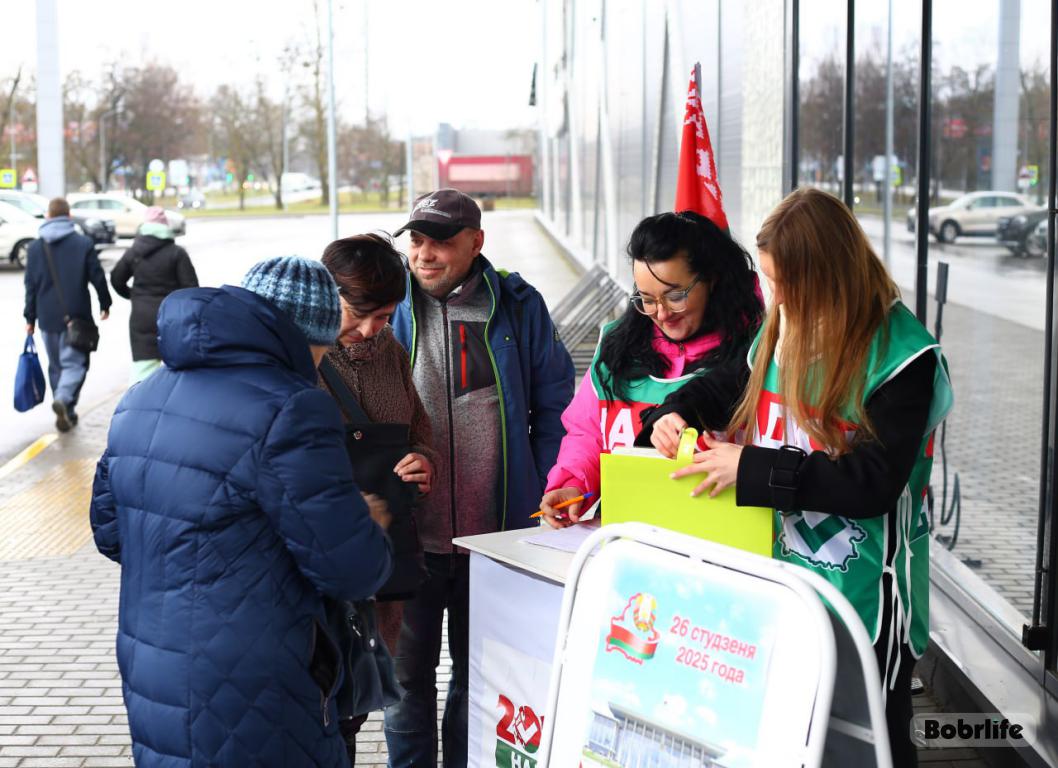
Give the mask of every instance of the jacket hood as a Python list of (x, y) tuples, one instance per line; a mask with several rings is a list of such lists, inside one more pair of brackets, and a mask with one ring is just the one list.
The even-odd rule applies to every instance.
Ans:
[(148, 258), (166, 246), (175, 242), (170, 238), (164, 238), (153, 235), (145, 234), (141, 232), (134, 240), (130, 249), (137, 255), (143, 258)]
[(68, 236), (76, 231), (73, 221), (68, 217), (56, 217), (45, 221), (40, 227), (39, 232), (40, 236), (48, 243), (54, 243)]
[(317, 374), (307, 339), (300, 329), (274, 304), (253, 292), (226, 284), (220, 288), (192, 288), (173, 292), (162, 302), (158, 317), (159, 350), (166, 365), (173, 369), (212, 368), (248, 365), (278, 365), (289, 369), (311, 382), (316, 383)]

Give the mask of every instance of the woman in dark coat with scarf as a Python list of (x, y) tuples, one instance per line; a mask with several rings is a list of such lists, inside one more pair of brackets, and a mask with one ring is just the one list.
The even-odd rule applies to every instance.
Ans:
[(133, 365), (130, 384), (142, 380), (161, 365), (158, 343), (157, 314), (162, 301), (174, 290), (199, 286), (197, 275), (186, 250), (176, 244), (163, 209), (156, 206), (147, 209), (146, 219), (132, 245), (113, 268), (111, 275), (111, 284), (118, 295), (133, 302), (129, 325)]

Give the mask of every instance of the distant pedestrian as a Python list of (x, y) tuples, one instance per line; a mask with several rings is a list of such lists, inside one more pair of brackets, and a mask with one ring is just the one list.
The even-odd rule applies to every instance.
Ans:
[(358, 491), (346, 452), (338, 406), (317, 384), (316, 365), (334, 341), (341, 323), (338, 291), (328, 271), (319, 262), (281, 257), (254, 265), (240, 287), (198, 288), (175, 292), (162, 303), (158, 325), (164, 367), (126, 393), (112, 418), (107, 447), (97, 466), (90, 516), (99, 552), (122, 564), (117, 652), (136, 766), (348, 766), (334, 699), (343, 666), (326, 618), (324, 596), (355, 601), (373, 595), (389, 576), (392, 554), (384, 532)]
[(76, 349), (69, 343), (67, 323), (70, 318), (78, 318), (92, 324), (92, 306), (88, 288), (90, 282), (97, 293), (101, 320), (107, 320), (112, 301), (93, 241), (77, 231), (70, 217), (70, 206), (64, 198), (55, 198), (49, 202), (46, 222), (40, 226), (40, 238), (30, 245), (24, 278), (25, 292), (24, 314), (27, 334), (32, 335), (38, 321), (48, 357), (48, 376), (53, 395), (53, 410), (56, 415), (56, 428), (63, 433), (77, 425), (78, 416), (75, 410), (89, 366), (90, 352)]
[(130, 383), (135, 383), (145, 378), (162, 364), (158, 347), (157, 314), (163, 299), (175, 290), (199, 286), (197, 275), (186, 250), (175, 243), (174, 236), (163, 209), (154, 205), (146, 210), (146, 219), (132, 245), (123, 255), (111, 272), (110, 281), (116, 293), (132, 303), (129, 325), (130, 341), (133, 363)]

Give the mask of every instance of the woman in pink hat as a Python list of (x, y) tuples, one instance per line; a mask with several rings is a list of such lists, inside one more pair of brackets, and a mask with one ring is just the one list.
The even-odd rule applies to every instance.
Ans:
[(197, 274), (185, 249), (175, 244), (174, 236), (164, 210), (156, 205), (147, 209), (145, 222), (141, 226), (132, 246), (125, 252), (111, 273), (111, 283), (117, 294), (132, 301), (129, 328), (133, 365), (129, 383), (135, 383), (145, 378), (162, 364), (158, 346), (157, 313), (163, 299), (175, 290), (198, 286)]

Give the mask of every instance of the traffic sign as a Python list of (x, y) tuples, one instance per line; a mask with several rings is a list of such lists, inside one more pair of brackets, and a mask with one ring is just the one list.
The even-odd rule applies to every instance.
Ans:
[(15, 169), (8, 168), (0, 169), (0, 188), (12, 189), (17, 186), (17, 173)]
[(165, 190), (166, 179), (166, 175), (164, 171), (152, 171), (147, 174), (146, 181), (146, 186), (147, 190), (157, 192)]
[(1019, 181), (1023, 182), (1023, 186), (1037, 186), (1039, 179), (1039, 168), (1038, 164), (1029, 164), (1024, 166), (1020, 169), (1019, 176)]
[(148, 166), (148, 170), (152, 172), (160, 172), (165, 170), (165, 165), (163, 161), (159, 159), (154, 159), (149, 162)]
[(38, 191), (37, 178), (33, 168), (29, 168), (22, 174), (21, 185), (23, 191), (34, 193)]

